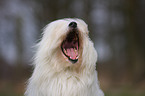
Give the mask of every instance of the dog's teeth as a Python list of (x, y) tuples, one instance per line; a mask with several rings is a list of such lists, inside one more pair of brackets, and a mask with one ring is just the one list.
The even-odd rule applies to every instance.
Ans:
[(78, 56), (75, 58), (78, 59)]
[(77, 50), (75, 48), (74, 50), (75, 54), (77, 54)]
[(64, 49), (65, 53), (67, 53), (66, 49)]

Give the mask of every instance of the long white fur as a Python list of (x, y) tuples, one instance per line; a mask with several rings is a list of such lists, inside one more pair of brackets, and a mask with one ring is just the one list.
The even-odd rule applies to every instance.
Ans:
[[(38, 47), (34, 62), (34, 70), (32, 75), (28, 82), (27, 88), (25, 94), (25, 96), (104, 96), (103, 92), (102, 91), (99, 86), (98, 78), (97, 77), (97, 71), (95, 70), (96, 66), (97, 57), (97, 53), (91, 40), (89, 39), (88, 35), (89, 31), (88, 30), (87, 25), (83, 20), (66, 18), (67, 19), (63, 19), (57, 20), (47, 25), (44, 30), (42, 40), (38, 43)], [(80, 55), (81, 61), (79, 61), (75, 64), (71, 64), (71, 62), (65, 60), (63, 56), (62, 55), (60, 46), (66, 35), (69, 30), (68, 24), (71, 22), (73, 21), (77, 22), (77, 26), (79, 30), (79, 34), (82, 41), (82, 52)]]

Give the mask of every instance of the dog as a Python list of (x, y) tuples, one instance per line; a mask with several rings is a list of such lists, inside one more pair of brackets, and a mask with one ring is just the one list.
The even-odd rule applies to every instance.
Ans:
[(89, 37), (89, 33), (87, 25), (83, 20), (75, 18), (67, 18), (63, 19), (60, 19), (52, 22), (47, 25), (44, 29), (42, 39), (37, 45), (36, 54), (34, 60), (34, 70), (32, 75), (28, 82), (25, 94), (25, 96), (104, 96), (104, 94), (102, 90), (101, 90), (99, 86), (99, 82), (97, 76), (96, 65), (97, 57), (97, 53), (92, 42)]

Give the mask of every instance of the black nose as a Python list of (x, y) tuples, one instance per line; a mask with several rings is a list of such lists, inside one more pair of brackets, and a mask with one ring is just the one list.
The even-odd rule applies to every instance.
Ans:
[(69, 25), (69, 27), (76, 28), (77, 27), (77, 23), (75, 22), (71, 22)]

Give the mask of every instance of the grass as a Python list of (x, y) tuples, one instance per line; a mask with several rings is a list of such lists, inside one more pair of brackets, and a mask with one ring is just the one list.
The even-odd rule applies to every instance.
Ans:
[(109, 90), (105, 91), (105, 96), (145, 96), (145, 90), (139, 89), (125, 88), (122, 88), (118, 89), (117, 90), (115, 89), (111, 91), (107, 91)]
[[(105, 92), (105, 96), (145, 96), (145, 92), (136, 92), (138, 93), (134, 92), (124, 91), (120, 91), (118, 92)], [(18, 93), (14, 91), (9, 89), (10, 90), (6, 90), (6, 89), (2, 91), (0, 91), (0, 96), (23, 96), (23, 93)]]
[[(1, 82), (0, 85), (0, 96), (25, 96), (23, 95), (24, 91), (24, 83), (20, 83), (16, 84), (18, 83), (12, 83), (14, 84), (6, 82)], [(141, 89), (143, 90), (139, 89), (137, 90), (132, 88), (124, 87), (119, 89), (117, 88), (112, 88), (105, 90), (104, 89), (105, 95), (106, 96), (145, 96), (145, 90)]]
[(136, 93), (132, 92), (134, 93), (128, 92), (120, 92), (118, 93), (106, 93), (105, 96), (145, 96), (145, 93)]
[(1, 82), (0, 85), (0, 96), (23, 96), (24, 86), (24, 84), (22, 83), (17, 83), (19, 84), (15, 83), (3, 82)]
[(111, 92), (107, 92), (106, 91), (105, 96), (145, 96), (145, 92), (138, 93), (132, 92), (126, 92), (122, 91), (122, 92), (115, 93)]

